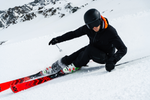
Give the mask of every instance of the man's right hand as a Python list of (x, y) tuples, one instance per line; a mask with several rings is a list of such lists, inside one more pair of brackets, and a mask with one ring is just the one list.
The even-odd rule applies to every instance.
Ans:
[(55, 38), (53, 38), (49, 43), (50, 46), (51, 44), (54, 45), (58, 43), (58, 40)]

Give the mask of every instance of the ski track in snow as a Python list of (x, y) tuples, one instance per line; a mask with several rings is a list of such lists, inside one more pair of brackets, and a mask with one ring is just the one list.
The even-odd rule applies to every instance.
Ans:
[[(39, 100), (44, 96), (45, 99), (49, 99), (47, 98), (53, 99), (60, 100), (58, 99), (66, 100), (70, 100), (71, 97), (74, 100), (82, 100), (83, 98), (86, 100), (91, 100), (95, 99), (108, 100), (119, 100), (128, 100), (126, 99), (135, 100), (148, 100), (149, 98), (149, 92), (150, 86), (149, 88), (150, 83), (149, 78), (149, 73), (150, 69), (148, 65), (150, 61), (150, 57), (147, 58), (145, 58), (138, 61), (132, 62), (131, 63), (119, 66), (116, 69), (110, 73), (106, 72), (103, 68), (105, 66), (96, 66), (93, 64), (91, 64), (95, 66), (91, 67), (83, 68), (79, 71), (73, 74), (67, 75), (63, 77), (57, 78), (41, 85), (39, 86), (34, 87), (28, 90), (23, 91), (17, 94), (14, 94), (10, 93), (10, 90), (7, 90), (8, 94), (4, 93), (1, 93), (4, 95), (0, 95), (0, 96), (3, 100), (7, 100), (8, 98), (6, 97), (12, 98), (18, 100), (23, 100), (33, 98), (37, 98), (37, 95)], [(37, 90), (41, 90), (48, 91), (43, 93), (43, 91), (35, 91)], [(64, 97), (58, 96), (58, 95), (59, 94), (60, 94)], [(53, 90), (54, 91), (49, 91), (51, 90)]]
[[(0, 31), (0, 41), (7, 41), (0, 46), (0, 83), (10, 80), (29, 75), (37, 72), (49, 66), (55, 61), (63, 56), (67, 54), (68, 55), (82, 47), (88, 44), (88, 40), (86, 36), (66, 42), (58, 44), (63, 51), (60, 53), (56, 46), (47, 46), (50, 39), (54, 37), (62, 34), (70, 30), (74, 30), (75, 29), (83, 24), (83, 19), (79, 19), (87, 9), (94, 7), (101, 10), (103, 16), (108, 18), (110, 24), (116, 28), (120, 36), (128, 48), (128, 53), (121, 61), (117, 62), (120, 63), (147, 56), (150, 55), (149, 39), (150, 37), (149, 33), (150, 19), (150, 7), (146, 5), (150, 3), (150, 0), (129, 0), (125, 1), (121, 0), (106, 0), (104, 1), (96, 1), (92, 2), (87, 6), (78, 11), (77, 13), (71, 14), (58, 21), (57, 22), (58, 18), (52, 16), (52, 20), (48, 19), (42, 20), (40, 18), (26, 23), (20, 23), (17, 25), (12, 26), (6, 30)], [(12, 93), (10, 89), (1, 93), (0, 94), (0, 100), (50, 100), (114, 100), (150, 100), (149, 89), (150, 91), (150, 74), (149, 76), (150, 69), (149, 65), (150, 57), (148, 57), (140, 60), (119, 66), (118, 66), (110, 73), (105, 71), (104, 65), (100, 65), (93, 62), (88, 63), (90, 67), (84, 67), (79, 71), (72, 74), (61, 77), (55, 79), (45, 83), (21, 92), (16, 94)], [(44, 22), (48, 25), (48, 21), (52, 22), (56, 21), (56, 22), (48, 26), (44, 26)], [(27, 29), (23, 32), (19, 33), (20, 30), (24, 29), (25, 25)], [(79, 2), (82, 2), (77, 0), (73, 2), (80, 5)], [(78, 20), (78, 24), (76, 20), (72, 20), (72, 17)], [(61, 25), (68, 25), (67, 27), (63, 26)], [(82, 1), (84, 4), (85, 0)], [(74, 25), (71, 23), (76, 23)]]

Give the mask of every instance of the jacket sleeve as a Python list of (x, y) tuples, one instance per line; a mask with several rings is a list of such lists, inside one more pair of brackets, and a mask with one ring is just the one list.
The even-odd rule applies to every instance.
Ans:
[(119, 36), (117, 37), (116, 38), (113, 42), (113, 45), (117, 48), (117, 52), (115, 53), (113, 57), (114, 57), (114, 59), (115, 63), (119, 61), (127, 52), (127, 48), (122, 41)]
[(73, 39), (74, 38), (76, 38), (86, 34), (84, 31), (84, 28), (86, 27), (83, 26), (73, 31), (68, 32), (64, 34), (61, 36), (56, 37), (56, 38), (58, 41), (58, 43), (62, 42)]
[(111, 42), (113, 45), (117, 50), (115, 54), (114, 54), (112, 58), (113, 58), (115, 63), (117, 63), (127, 52), (127, 48), (117, 33), (117, 32), (114, 28), (112, 34), (113, 35), (111, 41)]

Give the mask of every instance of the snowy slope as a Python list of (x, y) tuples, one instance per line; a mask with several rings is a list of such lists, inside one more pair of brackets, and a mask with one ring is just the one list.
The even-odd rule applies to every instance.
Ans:
[[(48, 46), (48, 43), (53, 37), (64, 34), (65, 32), (73, 30), (84, 24), (83, 16), (86, 11), (91, 8), (95, 8), (99, 10), (103, 16), (107, 17), (110, 24), (114, 26), (117, 29), (118, 33), (128, 48), (128, 53), (119, 63), (146, 56), (150, 55), (149, 39), (150, 37), (149, 31), (150, 21), (150, 5), (149, 7), (150, 1), (148, 0), (102, 0), (98, 1), (86, 0), (69, 0), (75, 5), (80, 6), (88, 2), (89, 4), (81, 9), (75, 13), (68, 15), (61, 19), (57, 16), (49, 18), (38, 17), (30, 22), (21, 23), (11, 26), (7, 29), (1, 30), (0, 33), (0, 41), (7, 41), (0, 46), (0, 83), (17, 78), (35, 73), (44, 68), (50, 66), (53, 62), (67, 54), (71, 54), (71, 53), (88, 44), (88, 39), (86, 36), (58, 44), (63, 51), (64, 52), (59, 52), (56, 46)], [(149, 92), (150, 88), (150, 78), (149, 74), (150, 70), (149, 64), (150, 60), (150, 57), (148, 57), (143, 59), (129, 64), (116, 67), (116, 69), (110, 73), (106, 72), (104, 68), (104, 65), (100, 65), (93, 62), (89, 63), (90, 67), (84, 68), (76, 73), (65, 76), (48, 82), (17, 94), (13, 94), (10, 89), (1, 93), (0, 94), (0, 100), (40, 100), (42, 99), (47, 100), (51, 99), (52, 100), (93, 100), (149, 100), (150, 98)]]

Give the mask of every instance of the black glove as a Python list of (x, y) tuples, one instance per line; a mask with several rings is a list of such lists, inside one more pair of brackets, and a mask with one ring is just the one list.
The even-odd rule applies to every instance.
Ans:
[(113, 62), (107, 62), (105, 66), (106, 70), (109, 72), (111, 72), (111, 69), (112, 71), (115, 67), (115, 63)]
[(113, 56), (111, 57), (108, 59), (107, 59), (105, 67), (108, 72), (112, 72), (110, 71), (113, 70), (115, 67), (116, 62), (114, 57)]
[(58, 43), (58, 40), (55, 38), (53, 38), (49, 43), (50, 46), (51, 44), (54, 45)]

